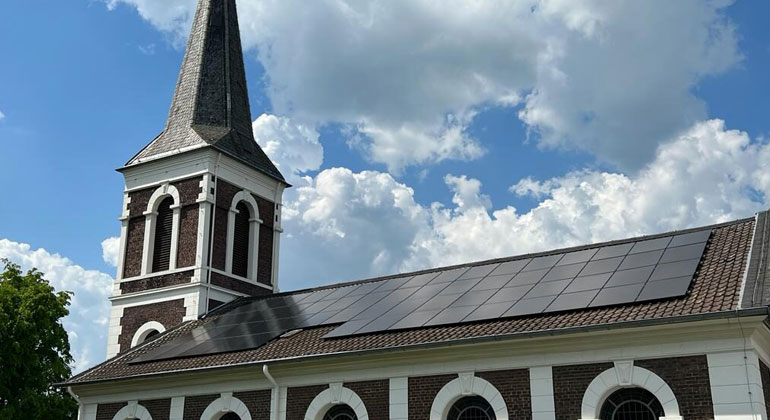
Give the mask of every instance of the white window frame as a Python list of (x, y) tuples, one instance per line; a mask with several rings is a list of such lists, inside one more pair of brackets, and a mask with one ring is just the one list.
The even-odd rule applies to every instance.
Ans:
[(244, 202), (249, 209), (250, 213), (249, 226), (249, 253), (248, 260), (247, 279), (252, 282), (257, 282), (257, 275), (258, 271), (257, 266), (259, 259), (259, 231), (263, 222), (259, 215), (258, 203), (250, 192), (246, 190), (242, 190), (235, 194), (228, 212), (227, 230), (226, 251), (225, 272), (236, 277), (241, 277), (233, 274), (232, 269), (232, 260), (233, 256), (235, 221), (238, 211), (236, 208), (239, 203)]
[(485, 399), (490, 405), (494, 411), (497, 420), (508, 420), (509, 416), (507, 406), (503, 397), (499, 391), (490, 383), (484, 379), (476, 376), (474, 372), (465, 372), (457, 374), (459, 377), (449, 382), (439, 391), (434, 399), (431, 409), (429, 420), (442, 420), (446, 419), (452, 406), (459, 400), (464, 397), (471, 396), (478, 396)]
[(239, 416), (241, 420), (253, 420), (247, 406), (242, 401), (235, 397), (233, 397), (231, 392), (221, 393), (219, 398), (210, 403), (201, 415), (200, 420), (218, 420), (228, 413), (232, 412)]
[(166, 330), (164, 326), (160, 323), (156, 321), (149, 321), (140, 326), (134, 334), (131, 343), (131, 347), (135, 347), (137, 345), (142, 343), (146, 340), (148, 335), (153, 332), (162, 333)]
[(142, 420), (153, 420), (150, 414), (146, 408), (138, 403), (138, 401), (129, 401), (128, 404), (121, 409), (113, 416), (113, 420), (131, 420), (135, 419)]
[(159, 205), (166, 197), (172, 197), (173, 201), (171, 208), (173, 210), (171, 244), (169, 267), (166, 271), (170, 271), (176, 269), (177, 261), (177, 252), (179, 236), (179, 230), (181, 210), (181, 202), (180, 195), (176, 187), (167, 183), (158, 187), (153, 193), (149, 200), (147, 208), (143, 214), (145, 215), (145, 230), (141, 271), (141, 275), (152, 274), (152, 270), (156, 225)]
[(368, 414), (364, 403), (360, 397), (355, 392), (348, 388), (344, 387), (342, 383), (331, 383), (328, 388), (317, 395), (310, 404), (304, 417), (305, 420), (322, 420), (326, 414), (333, 406), (343, 404), (348, 405), (355, 413), (358, 420), (368, 420)]
[(582, 401), (581, 420), (589, 420), (598, 419), (603, 404), (612, 393), (623, 388), (641, 388), (651, 393), (656, 397), (663, 407), (664, 415), (660, 420), (682, 420), (677, 400), (672, 390), (664, 380), (654, 373), (646, 369), (633, 365), (633, 361), (616, 361), (613, 368), (606, 370), (600, 374), (589, 384)]

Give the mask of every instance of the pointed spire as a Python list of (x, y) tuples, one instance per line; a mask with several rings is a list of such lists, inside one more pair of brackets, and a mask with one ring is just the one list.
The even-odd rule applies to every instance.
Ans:
[(128, 162), (126, 167), (201, 147), (213, 147), (273, 177), (285, 182), (282, 175), (258, 145), (253, 136), (250, 110), (235, 0), (200, 0), (194, 19), (168, 119), (164, 131)]

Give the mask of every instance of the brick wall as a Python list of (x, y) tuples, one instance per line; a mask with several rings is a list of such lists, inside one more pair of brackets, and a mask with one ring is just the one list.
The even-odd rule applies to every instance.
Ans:
[[(200, 206), (196, 201), (201, 190), (200, 185), (201, 177), (195, 177), (171, 183), (179, 192), (181, 205), (180, 214), (180, 225), (177, 255), (177, 267), (188, 267), (194, 265), (197, 245), (198, 211)], [(155, 186), (129, 193), (130, 201), (128, 205), (129, 214), (128, 229), (123, 277), (127, 278), (141, 275), (141, 264), (144, 238), (145, 212), (152, 194), (159, 187)]]
[(303, 420), (306, 413), (307, 409), (314, 398), (321, 392), (328, 388), (328, 385), (318, 385), (316, 386), (296, 387), (287, 389), (286, 420)]
[(193, 270), (188, 271), (139, 279), (120, 283), (120, 289), (122, 294), (154, 289), (164, 287), (185, 283), (189, 283), (194, 274)]
[(368, 415), (371, 420), (389, 420), (389, 380), (375, 380), (373, 381), (364, 381), (360, 382), (344, 383), (344, 387), (349, 388), (361, 398), (367, 410)]
[(708, 369), (707, 357), (704, 355), (673, 358), (643, 360), (635, 361), (635, 365), (649, 370), (661, 377), (669, 386), (675, 395), (679, 404), (680, 414), (685, 420), (712, 420), (714, 416)]
[(763, 390), (763, 394), (765, 405), (770, 410), (770, 368), (760, 360), (760, 371), (761, 379)]
[[(227, 238), (227, 227), (228, 213), (234, 197), (241, 189), (223, 180), (219, 180), (217, 184), (217, 206), (214, 224), (214, 246), (212, 252), (212, 266), (221, 270), (225, 269)], [(275, 212), (274, 203), (256, 195), (252, 195), (256, 201), (259, 209), (259, 215), (263, 223), (260, 227), (259, 238), (259, 260), (257, 264), (257, 278), (260, 283), (267, 284), (272, 284), (271, 280), (272, 274), (273, 231)]]
[(125, 256), (123, 277), (128, 278), (140, 275), (141, 270), (145, 224), (144, 217), (129, 220), (128, 225), (126, 241), (126, 252)]
[(257, 285), (237, 279), (219, 273), (211, 272), (211, 284), (229, 289), (238, 292), (254, 296), (263, 296), (271, 293), (271, 291)]
[(519, 369), (515, 370), (508, 370), (481, 372), (476, 373), (477, 376), (486, 380), (494, 385), (501, 394), (508, 408), (509, 416), (510, 419), (527, 419), (532, 417), (529, 369)]
[(127, 405), (124, 401), (121, 403), (117, 403), (99, 404), (97, 407), (96, 420), (112, 420), (115, 415), (122, 408)]
[(201, 416), (207, 407), (215, 400), (221, 396), (218, 394), (213, 394), (211, 395), (207, 395), (189, 396), (185, 397), (183, 416), (184, 419), (196, 420), (201, 418)]
[(613, 363), (598, 363), (596, 364), (589, 364), (565, 366), (556, 366), (552, 368), (553, 376), (554, 397), (555, 409), (555, 416), (556, 420), (575, 420), (581, 418), (581, 407), (584, 394), (589, 385), (594, 378), (604, 371), (613, 367)]
[(184, 305), (184, 299), (177, 299), (169, 301), (125, 308), (120, 323), (122, 330), (118, 340), (121, 352), (126, 350), (130, 347), (133, 336), (140, 326), (149, 321), (156, 321), (161, 323), (167, 330), (181, 323), (186, 311)]
[(408, 419), (426, 419), (430, 417), (430, 411), (435, 397), (443, 386), (459, 376), (451, 375), (445, 375), (418, 377), (410, 377), (408, 380)]
[(169, 420), (170, 416), (170, 409), (171, 399), (157, 399), (155, 400), (149, 400), (139, 401), (138, 403), (146, 408), (150, 414), (153, 420)]
[(233, 394), (234, 397), (242, 401), (248, 408), (252, 418), (252, 420), (269, 420), (270, 416), (271, 390), (259, 390), (261, 391), (238, 392)]

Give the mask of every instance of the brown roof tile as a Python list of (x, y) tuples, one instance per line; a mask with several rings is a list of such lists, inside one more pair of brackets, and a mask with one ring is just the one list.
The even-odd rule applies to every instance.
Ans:
[(752, 242), (755, 220), (751, 218), (715, 226), (710, 240), (687, 295), (681, 298), (600, 308), (446, 326), (426, 327), (411, 330), (376, 333), (331, 339), (321, 338), (336, 326), (327, 326), (304, 330), (289, 337), (276, 339), (257, 349), (234, 352), (133, 364), (128, 362), (164, 343), (216, 318), (216, 313), (206, 318), (185, 324), (161, 336), (152, 342), (126, 352), (72, 378), (70, 384), (117, 379), (135, 376), (211, 367), (221, 367), (274, 360), (360, 351), (374, 351), (414, 345), (438, 344), (468, 339), (562, 330), (579, 327), (599, 326), (626, 322), (733, 311), (738, 309), (741, 286)]

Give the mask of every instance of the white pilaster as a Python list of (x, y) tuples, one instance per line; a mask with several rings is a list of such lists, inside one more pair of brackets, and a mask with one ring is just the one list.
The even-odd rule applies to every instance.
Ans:
[(95, 420), (97, 412), (97, 404), (85, 404), (80, 407), (78, 414), (78, 420)]
[(553, 387), (552, 366), (546, 366), (544, 367), (535, 367), (529, 369), (530, 379), (531, 400), (532, 416), (532, 420), (555, 420), (554, 392)]
[(181, 214), (181, 205), (175, 205), (171, 207), (172, 211), (173, 211), (172, 222), (171, 245), (170, 250), (169, 270), (174, 270), (177, 266), (177, 257), (179, 237), (179, 233)]
[(184, 404), (184, 397), (175, 397), (171, 399), (169, 418), (171, 420), (183, 420)]
[(120, 351), (119, 337), (122, 332), (122, 328), (120, 322), (123, 315), (123, 306), (112, 306), (110, 313), (110, 319), (108, 327), (107, 347), (106, 358), (108, 359), (118, 354)]
[(764, 402), (763, 391), (758, 358), (755, 352), (753, 350), (707, 354), (709, 376), (715, 420), (767, 420), (767, 412)]
[(286, 420), (287, 410), (287, 395), (288, 387), (280, 387), (280, 395), (278, 411), (278, 420)]
[(400, 377), (398, 378), (391, 378), (389, 381), (389, 420), (408, 420), (408, 378), (404, 377)]

